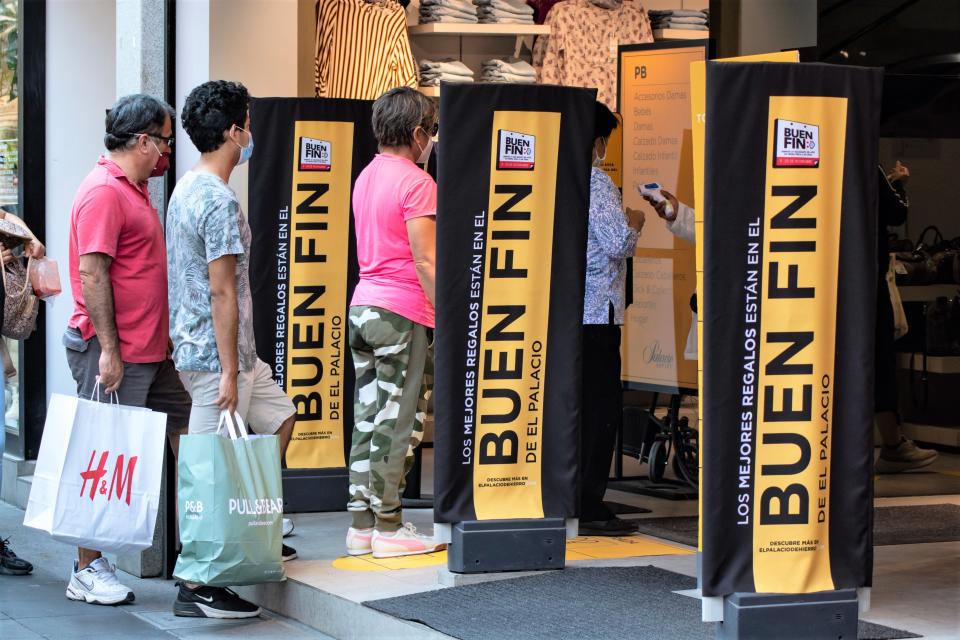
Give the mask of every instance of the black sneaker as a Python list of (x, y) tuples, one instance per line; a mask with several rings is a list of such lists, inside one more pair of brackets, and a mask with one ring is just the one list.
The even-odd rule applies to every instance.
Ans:
[(27, 575), (33, 571), (33, 565), (29, 562), (18, 557), (16, 555), (8, 545), (9, 538), (0, 540), (0, 574), (11, 575)]
[(298, 557), (297, 551), (293, 548), (283, 543), (282, 548), (282, 561), (286, 562), (294, 559)]
[(626, 535), (637, 532), (638, 526), (635, 522), (627, 521), (615, 516), (607, 520), (589, 521), (580, 521), (578, 535), (591, 536), (615, 536)]
[(261, 612), (260, 607), (243, 599), (230, 589), (217, 587), (200, 586), (194, 589), (188, 588), (184, 582), (176, 582), (179, 589), (173, 608), (175, 616), (186, 617), (201, 617), (221, 619), (234, 619), (251, 618), (259, 616)]

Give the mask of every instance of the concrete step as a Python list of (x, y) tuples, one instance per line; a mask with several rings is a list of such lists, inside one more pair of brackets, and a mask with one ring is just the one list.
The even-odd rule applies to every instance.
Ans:
[(358, 602), (338, 596), (289, 577), (285, 582), (232, 588), (240, 595), (261, 606), (340, 640), (368, 640), (372, 638), (389, 638), (393, 640), (450, 640), (450, 636), (438, 632), (424, 625), (395, 618), (367, 607)]
[(902, 426), (903, 433), (909, 438), (919, 442), (952, 447), (960, 447), (960, 425), (954, 426), (944, 426), (920, 424), (904, 423)]
[(2, 492), (0, 492), (0, 499), (11, 504), (18, 504), (18, 496), (19, 478), (26, 476), (32, 476), (36, 465), (35, 461), (25, 461), (16, 457), (0, 452), (3, 456), (2, 465)]
[(25, 475), (27, 476), (22, 476), (17, 479), (16, 493), (14, 505), (21, 509), (26, 509), (34, 476), (32, 475)]

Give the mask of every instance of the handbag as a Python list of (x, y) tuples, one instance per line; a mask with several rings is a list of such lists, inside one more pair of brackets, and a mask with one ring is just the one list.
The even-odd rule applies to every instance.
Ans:
[(5, 337), (20, 340), (28, 338), (34, 331), (39, 308), (39, 300), (34, 294), (28, 275), (28, 268), (23, 265), (21, 259), (15, 259), (1, 268), (4, 285), (4, 310), (3, 323), (0, 332)]
[[(946, 240), (939, 228), (934, 225), (930, 225), (921, 232), (917, 245), (917, 251), (922, 251), (929, 255), (930, 264), (929, 268), (930, 272), (929, 279), (931, 283), (947, 284), (960, 283), (960, 243), (959, 239)], [(933, 232), (933, 242), (927, 242), (927, 234)]]

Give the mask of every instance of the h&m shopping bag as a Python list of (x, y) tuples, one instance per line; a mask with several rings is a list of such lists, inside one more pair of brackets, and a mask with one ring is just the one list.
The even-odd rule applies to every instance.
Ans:
[(178, 505), (182, 548), (173, 576), (184, 581), (213, 586), (229, 586), (281, 581), (285, 579), (281, 556), (283, 503), (279, 445), (277, 436), (249, 436), (240, 417), (235, 415), (239, 428), (235, 427), (225, 412), (221, 417), (221, 424), (226, 423), (230, 438), (213, 435), (189, 435), (181, 438), (178, 462)]
[(49, 405), (41, 444), (24, 521), (26, 526), (46, 531), (55, 539), (76, 546), (120, 554), (139, 552), (152, 546), (159, 501), (163, 463), (166, 415), (148, 409), (103, 403), (60, 394), (53, 394)]

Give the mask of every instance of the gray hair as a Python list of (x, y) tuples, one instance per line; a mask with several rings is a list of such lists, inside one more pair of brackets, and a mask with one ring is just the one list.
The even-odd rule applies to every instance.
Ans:
[(172, 125), (176, 117), (174, 110), (166, 102), (145, 94), (134, 94), (122, 97), (109, 109), (106, 116), (104, 142), (106, 149), (112, 151), (128, 148), (134, 144), (138, 134), (145, 133), (159, 136), (162, 132), (165, 120), (169, 117)]
[(397, 147), (408, 146), (413, 143), (413, 131), (420, 125), (429, 133), (436, 122), (437, 110), (433, 101), (419, 92), (409, 87), (400, 87), (391, 90), (380, 96), (373, 104), (372, 123), (374, 134), (380, 147)]

